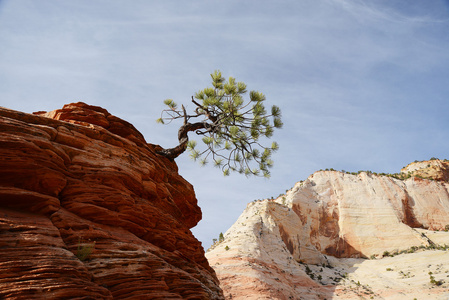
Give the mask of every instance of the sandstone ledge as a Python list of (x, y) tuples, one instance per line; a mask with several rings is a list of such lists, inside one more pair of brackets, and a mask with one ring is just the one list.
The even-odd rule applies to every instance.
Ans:
[[(130, 298), (147, 299), (224, 299), (215, 274), (205, 258), (203, 248), (189, 230), (201, 219), (201, 211), (197, 204), (193, 187), (178, 174), (176, 164), (156, 154), (157, 146), (147, 144), (142, 135), (129, 123), (109, 114), (105, 109), (80, 103), (74, 103), (49, 113), (41, 112), (31, 115), (0, 107), (0, 274), (0, 298), (13, 299), (61, 298), (118, 299)], [(78, 259), (77, 252), (87, 245), (94, 245), (91, 252), (85, 260)]]

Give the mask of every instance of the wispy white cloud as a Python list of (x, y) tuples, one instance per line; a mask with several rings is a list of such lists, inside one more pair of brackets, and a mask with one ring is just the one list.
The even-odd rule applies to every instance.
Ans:
[(210, 84), (209, 72), (220, 68), (226, 76), (234, 76), (248, 84), (248, 88), (263, 91), (267, 96), (267, 105), (276, 104), (283, 110), (285, 127), (274, 135), (281, 147), (275, 158), (272, 180), (248, 179), (243, 185), (241, 177), (224, 178), (214, 168), (200, 168), (186, 157), (179, 158), (180, 172), (194, 185), (205, 216), (204, 221), (195, 231), (199, 238), (208, 243), (235, 220), (248, 201), (258, 198), (276, 196), (317, 169), (330, 167), (355, 171), (360, 169), (393, 172), (412, 160), (446, 155), (449, 149), (448, 132), (449, 57), (447, 32), (448, 18), (447, 4), (443, 1), (432, 2), (339, 0), (313, 1), (191, 1), (187, 2), (137, 1), (44, 1), (1, 1), (0, 9), (0, 105), (28, 112), (55, 109), (70, 101), (83, 101), (101, 106), (134, 124), (146, 137), (149, 142), (169, 147), (176, 143), (177, 125), (159, 126), (154, 122), (163, 108), (162, 99), (169, 98), (188, 104), (192, 93)]

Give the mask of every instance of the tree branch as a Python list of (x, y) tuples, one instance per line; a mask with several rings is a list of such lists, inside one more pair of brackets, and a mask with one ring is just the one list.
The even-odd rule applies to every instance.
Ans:
[[(217, 121), (217, 116), (212, 115), (210, 110), (204, 107), (200, 104), (194, 100), (193, 95), (192, 97), (192, 102), (204, 111), (204, 115), (210, 120), (214, 123)], [(196, 112), (198, 113), (197, 110)]]
[[(206, 122), (188, 123), (185, 116), (185, 123), (181, 127), (178, 132), (178, 137), (179, 143), (176, 147), (159, 151), (156, 153), (163, 155), (171, 160), (173, 160), (181, 154), (187, 149), (187, 144), (189, 140), (188, 136), (188, 132), (192, 131), (196, 131), (200, 129), (208, 129), (212, 126)], [(185, 114), (185, 110), (183, 106), (184, 112)]]

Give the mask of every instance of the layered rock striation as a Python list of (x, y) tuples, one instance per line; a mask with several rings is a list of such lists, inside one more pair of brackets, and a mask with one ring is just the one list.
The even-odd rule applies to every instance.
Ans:
[[(205, 254), (216, 271), (227, 298), (240, 299), (350, 299), (362, 296), (375, 299), (404, 299), (404, 294), (408, 297), (429, 293), (437, 300), (448, 296), (449, 278), (434, 279), (434, 284), (430, 284), (428, 272), (438, 272), (430, 267), (413, 269), (428, 248), (440, 258), (424, 258), (444, 263), (449, 257), (445, 244), (449, 245), (449, 211), (449, 184), (445, 179), (449, 175), (444, 161), (431, 161), (408, 165), (402, 172), (424, 172), (423, 168), (431, 168), (432, 172), (426, 172), (428, 179), (411, 176), (404, 180), (367, 172), (352, 174), (334, 171), (318, 171), (303, 182), (299, 182), (285, 194), (274, 200), (263, 200), (250, 203), (234, 225), (225, 233), (223, 241), (215, 245)], [(384, 266), (388, 262), (386, 269), (396, 269), (394, 279), (379, 281), (375, 278), (389, 278), (376, 266)], [(403, 264), (389, 268), (388, 264), (395, 264), (394, 258), (388, 258), (392, 253), (403, 255)], [(399, 270), (405, 274), (413, 275), (417, 281), (404, 284)], [(438, 269), (441, 274), (449, 272), (449, 266), (445, 264)], [(427, 270), (423, 277), (418, 273)]]
[(55, 111), (29, 114), (0, 107), (0, 299), (72, 298), (100, 299), (224, 299), (216, 275), (206, 259), (201, 244), (189, 231), (201, 218), (201, 211), (197, 204), (193, 187), (178, 174), (176, 164), (156, 154), (158, 146), (147, 144), (144, 138), (131, 124), (108, 113), (105, 109), (80, 103), (73, 103)]

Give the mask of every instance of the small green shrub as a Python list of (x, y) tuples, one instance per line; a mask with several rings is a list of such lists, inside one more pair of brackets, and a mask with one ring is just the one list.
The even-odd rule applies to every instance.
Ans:
[(410, 253), (414, 253), (417, 249), (418, 251), (418, 247), (416, 246), (412, 246), (407, 252)]
[[(439, 286), (443, 284), (443, 281), (441, 280), (435, 280), (434, 276), (430, 275), (430, 284), (431, 284), (435, 286)], [(430, 271), (429, 274), (431, 273)]]
[(399, 274), (401, 277), (401, 278), (405, 279), (403, 278), (410, 278), (415, 276), (410, 274), (412, 273), (409, 272), (405, 273), (402, 271), (400, 271)]
[(95, 241), (92, 243), (84, 243), (82, 239), (80, 238), (78, 242), (76, 257), (81, 261), (83, 261), (87, 260), (92, 253), (95, 247)]
[(308, 267), (310, 266), (306, 266), (305, 272), (308, 274), (310, 274), (312, 272), (310, 268)]

